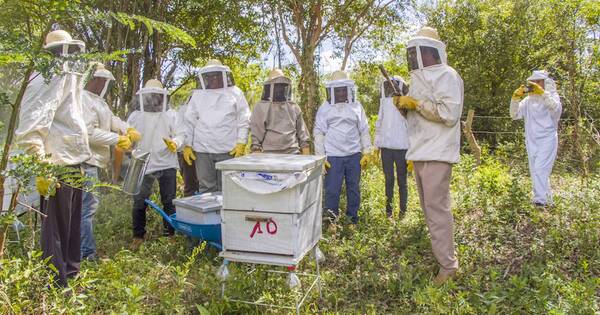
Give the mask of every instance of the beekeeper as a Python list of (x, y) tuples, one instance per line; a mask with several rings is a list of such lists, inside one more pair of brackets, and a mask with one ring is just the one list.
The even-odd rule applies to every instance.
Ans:
[(242, 91), (235, 85), (233, 77), (229, 67), (223, 65), (217, 60), (210, 60), (199, 72), (200, 89), (194, 90), (188, 104), (185, 120), (185, 128), (186, 146), (183, 150), (183, 157), (189, 165), (193, 159), (195, 162), (200, 193), (221, 191), (221, 173), (215, 169), (215, 163), (229, 159), (241, 156), (245, 153), (249, 129), (250, 109)]
[[(178, 167), (177, 150), (184, 144), (184, 137), (182, 129), (177, 127), (177, 113), (168, 107), (168, 93), (159, 80), (151, 79), (137, 93), (139, 104), (139, 110), (133, 111), (130, 115), (127, 122), (131, 127), (135, 128), (142, 134), (142, 138), (133, 154), (137, 151), (150, 153), (149, 160), (142, 183), (140, 193), (133, 197), (132, 221), (133, 225), (133, 236), (132, 249), (136, 249), (144, 242), (146, 219), (146, 207), (145, 200), (150, 197), (155, 179), (159, 184), (161, 202), (167, 214), (173, 214), (175, 210), (172, 200), (176, 197), (176, 175)], [(163, 219), (163, 236), (174, 236), (174, 229)]]
[[(139, 141), (142, 137), (135, 129), (130, 127), (113, 113), (104, 98), (114, 77), (111, 72), (106, 69), (104, 65), (99, 63), (94, 65), (92, 76), (86, 84), (82, 94), (83, 101), (84, 117), (87, 127), (90, 147), (92, 155), (83, 165), (86, 176), (94, 180), (98, 179), (98, 169), (106, 169), (109, 165), (111, 154), (111, 146), (116, 145), (120, 150), (129, 151), (133, 143)], [(93, 219), (100, 200), (90, 191), (83, 191), (83, 198), (81, 225), (81, 259), (96, 260), (96, 245), (93, 233)], [(88, 183), (88, 187), (93, 183)]]
[(296, 154), (301, 153), (306, 155), (310, 154), (309, 134), (300, 108), (292, 99), (292, 83), (290, 79), (286, 77), (280, 69), (276, 69), (271, 71), (263, 87), (263, 93), (260, 102), (255, 105), (250, 119), (250, 127), (252, 143), (251, 150), (254, 152)]
[(368, 121), (364, 109), (356, 97), (354, 81), (350, 80), (345, 72), (337, 71), (332, 74), (332, 80), (326, 83), (327, 101), (322, 104), (317, 112), (314, 130), (315, 151), (316, 155), (325, 155), (327, 159), (325, 163), (326, 170), (325, 187), (325, 208), (332, 216), (338, 216), (339, 210), (339, 202), (342, 184), (345, 179), (347, 196), (347, 208), (346, 213), (353, 223), (357, 223), (360, 200), (360, 179), (361, 167), (366, 167), (376, 159), (370, 138)]
[(533, 201), (536, 206), (545, 206), (552, 203), (552, 195), (550, 185), (550, 177), (557, 154), (558, 142), (558, 124), (562, 110), (561, 102), (553, 79), (549, 77), (548, 72), (541, 70), (535, 70), (527, 80), (531, 91), (526, 93), (527, 86), (521, 85), (513, 94), (510, 106), (510, 116), (514, 119), (524, 119), (526, 144), (530, 171), (533, 183)]
[[(381, 161), (385, 179), (386, 207), (386, 213), (388, 217), (392, 217), (393, 211), (393, 203), (395, 175), (398, 183), (399, 192), (400, 218), (406, 213), (407, 207), (408, 192), (407, 185), (407, 168), (406, 153), (409, 146), (408, 140), (407, 121), (400, 111), (396, 108), (393, 102), (393, 97), (394, 89), (387, 80), (382, 82), (380, 90), (381, 95), (378, 116), (375, 126), (375, 146), (380, 149)], [(408, 86), (401, 77), (396, 76), (390, 79), (396, 87), (396, 91), (408, 93)]]
[(463, 104), (463, 82), (459, 74), (447, 64), (445, 44), (440, 41), (437, 30), (429, 27), (423, 27), (416, 35), (408, 41), (407, 56), (410, 73), (410, 87), (408, 96), (394, 97), (394, 103), (400, 110), (408, 110), (407, 118), (408, 126), (409, 147), (406, 159), (414, 161), (414, 171), (421, 204), (429, 230), (434, 255), (440, 266), (439, 272), (435, 278), (433, 283), (440, 284), (455, 276), (459, 266), (455, 251), (453, 228), (453, 216), (451, 210), (450, 185), (452, 165), (459, 162), (460, 140), (460, 120)]
[[(72, 169), (73, 173), (80, 173), (82, 164), (91, 158), (87, 130), (83, 115), (82, 102), (82, 73), (85, 66), (78, 61), (64, 60), (64, 57), (85, 52), (85, 44), (81, 41), (72, 39), (70, 34), (62, 30), (55, 30), (46, 35), (44, 49), (48, 51), (61, 60), (62, 71), (52, 76), (48, 82), (38, 73), (34, 74), (30, 83), (23, 97), (19, 119), (19, 126), (15, 132), (17, 145), (29, 154), (37, 154), (43, 157), (47, 162)], [(41, 229), (41, 246), (44, 257), (48, 257), (58, 272), (56, 283), (61, 286), (67, 286), (67, 279), (78, 275), (80, 262), (80, 232), (82, 197), (82, 192), (65, 183), (58, 183), (59, 178), (52, 178), (41, 174), (36, 180), (37, 189), (41, 196), (41, 209), (47, 216), (43, 219)]]

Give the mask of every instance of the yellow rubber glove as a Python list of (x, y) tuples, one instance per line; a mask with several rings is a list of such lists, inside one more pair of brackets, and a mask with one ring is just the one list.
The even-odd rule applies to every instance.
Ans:
[[(57, 193), (55, 189), (51, 191), (51, 187), (55, 184), (55, 180), (48, 178), (40, 176), (37, 176), (35, 180), (37, 190), (41, 196), (53, 196)], [(56, 189), (60, 187), (60, 186), (57, 182), (55, 186)]]
[(531, 94), (540, 95), (542, 95), (545, 91), (541, 86), (533, 82), (529, 81), (530, 86), (532, 89)]
[(172, 139), (164, 138), (163, 139), (163, 140), (166, 146), (169, 151), (175, 153), (177, 150), (177, 145)]
[(129, 136), (119, 136), (118, 139), (118, 141), (116, 145), (118, 148), (124, 151), (127, 151), (131, 149), (132, 143)]
[(304, 155), (310, 155), (310, 147), (305, 147), (301, 148), (301, 154)]
[(331, 169), (331, 164), (326, 160), (325, 159), (324, 166), (324, 174), (327, 174), (327, 171), (330, 167)]
[(410, 173), (412, 173), (414, 169), (414, 165), (413, 161), (409, 160), (407, 162), (407, 171)]
[(512, 95), (512, 100), (517, 101), (521, 100), (525, 95), (526, 86), (522, 85), (514, 91)]
[(415, 99), (411, 97), (407, 96), (394, 96), (393, 99), (394, 105), (400, 110), (414, 110), (416, 109), (418, 105), (418, 101)]
[(191, 146), (185, 146), (183, 150), (183, 158), (187, 165), (191, 166), (193, 162), (194, 161), (196, 160), (196, 156)]
[(229, 151), (229, 155), (236, 157), (239, 157), (244, 155), (245, 153), (245, 149), (246, 145), (241, 143), (237, 143), (235, 147), (230, 153)]
[(126, 132), (127, 136), (128, 136), (132, 143), (135, 142), (137, 142), (141, 140), (141, 134), (134, 128), (128, 128)]

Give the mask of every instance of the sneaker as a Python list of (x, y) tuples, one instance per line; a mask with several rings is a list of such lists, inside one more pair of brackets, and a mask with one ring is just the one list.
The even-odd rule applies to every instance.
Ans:
[(130, 244), (130, 248), (132, 251), (136, 251), (140, 248), (144, 241), (144, 238), (142, 237), (133, 237), (132, 243)]
[(440, 269), (437, 275), (433, 280), (433, 283), (438, 286), (443, 284), (447, 282), (448, 280), (453, 279), (455, 278), (457, 273), (457, 269), (451, 270), (445, 270), (440, 268)]

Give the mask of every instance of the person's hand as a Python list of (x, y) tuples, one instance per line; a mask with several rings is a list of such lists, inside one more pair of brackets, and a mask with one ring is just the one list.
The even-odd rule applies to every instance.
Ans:
[(190, 167), (196, 159), (196, 156), (191, 146), (185, 146), (183, 150), (183, 158), (187, 165), (188, 164)]
[(165, 138), (163, 138), (163, 140), (167, 148), (170, 152), (175, 153), (177, 150), (177, 146), (176, 142), (171, 139)]
[(528, 82), (532, 90), (530, 93), (533, 94), (538, 95), (542, 95), (545, 91), (541, 86), (536, 83), (530, 81)]
[(407, 171), (410, 173), (412, 173), (414, 169), (414, 165), (413, 161), (409, 160), (407, 162)]
[(139, 142), (141, 139), (141, 134), (134, 128), (128, 128), (126, 131), (126, 133), (132, 143), (137, 142)]
[(123, 151), (128, 151), (130, 150), (132, 146), (132, 142), (130, 137), (128, 136), (119, 136), (118, 139), (116, 146)]
[(324, 174), (327, 174), (328, 169), (331, 168), (331, 165), (326, 159), (323, 166), (324, 166), (323, 170), (324, 168)]
[(409, 96), (394, 96), (393, 99), (394, 104), (398, 109), (399, 110), (416, 110), (416, 109), (418, 105), (418, 101), (415, 99)]
[(522, 85), (514, 91), (512, 95), (512, 100), (516, 101), (520, 101), (525, 95), (526, 88), (525, 85)]
[[(43, 196), (54, 196), (56, 193), (56, 189), (60, 187), (60, 184), (55, 182), (57, 181), (54, 179), (41, 176), (37, 176), (35, 180), (36, 184), (36, 188), (40, 195)], [(51, 189), (53, 185), (55, 189)]]
[(229, 152), (229, 155), (236, 157), (240, 157), (244, 155), (245, 153), (246, 144), (238, 143), (233, 150)]
[(310, 147), (305, 147), (301, 148), (301, 154), (304, 155), (310, 155)]

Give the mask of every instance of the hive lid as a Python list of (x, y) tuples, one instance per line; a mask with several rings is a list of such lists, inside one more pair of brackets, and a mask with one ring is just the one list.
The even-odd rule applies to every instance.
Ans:
[(222, 208), (222, 196), (219, 194), (204, 194), (200, 195), (197, 195), (176, 199), (173, 200), (173, 204), (177, 207), (183, 207), (197, 211), (204, 212), (208, 212), (217, 211)]
[(217, 163), (215, 167), (219, 170), (232, 171), (261, 171), (284, 172), (292, 172), (305, 171), (322, 165), (326, 156), (306, 155), (280, 154), (254, 153), (242, 157), (231, 159)]

